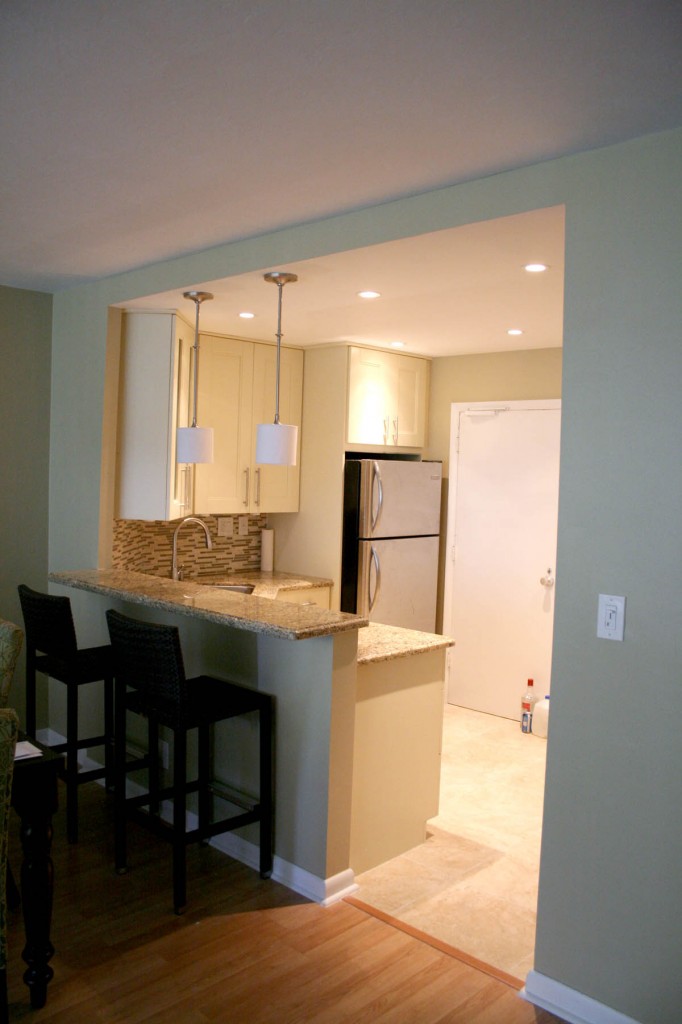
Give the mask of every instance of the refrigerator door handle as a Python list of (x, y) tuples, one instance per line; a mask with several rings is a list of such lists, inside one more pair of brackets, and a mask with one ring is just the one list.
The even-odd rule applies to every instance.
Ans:
[[(383, 507), (383, 489), (380, 468), (378, 463), (375, 459), (372, 463), (372, 482), (371, 493), (372, 507), (371, 532), (373, 533), (376, 528), (380, 518)], [(374, 485), (375, 481), (377, 485), (377, 501), (376, 508), (374, 508)]]
[(380, 591), (381, 581), (381, 577), (380, 562), (376, 548), (372, 544), (371, 549), (371, 559), (374, 564), (376, 581), (375, 584), (374, 594), (371, 593), (371, 570), (368, 574), (368, 594), (367, 592), (369, 614), (372, 610)]

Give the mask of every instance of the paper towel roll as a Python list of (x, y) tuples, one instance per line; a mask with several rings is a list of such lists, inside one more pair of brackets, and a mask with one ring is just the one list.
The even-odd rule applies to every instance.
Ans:
[(274, 529), (263, 529), (261, 532), (261, 570), (265, 572), (273, 572), (274, 550)]

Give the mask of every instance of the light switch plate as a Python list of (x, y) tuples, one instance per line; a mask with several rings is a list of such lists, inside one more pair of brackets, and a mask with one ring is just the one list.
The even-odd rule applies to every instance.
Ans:
[(239, 516), (239, 527), (238, 532), (240, 537), (248, 536), (248, 529), (249, 521), (248, 516)]
[(597, 629), (597, 637), (612, 640), (623, 641), (624, 637), (625, 605), (625, 596), (599, 594)]

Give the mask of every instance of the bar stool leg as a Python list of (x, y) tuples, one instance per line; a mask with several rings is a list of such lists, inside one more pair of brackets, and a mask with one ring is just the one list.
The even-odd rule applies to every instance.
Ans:
[(173, 807), (173, 881), (174, 909), (176, 914), (181, 914), (186, 906), (186, 842), (185, 838), (186, 820), (186, 768), (187, 734), (183, 728), (174, 729), (173, 758), (173, 784), (174, 788)]
[(270, 878), (273, 867), (273, 756), (272, 699), (265, 698), (259, 712), (260, 762), (260, 872), (261, 878)]
[(149, 813), (157, 816), (160, 812), (159, 792), (160, 788), (159, 745), (159, 728), (157, 719), (150, 715), (148, 719), (148, 779), (150, 800), (149, 805)]
[(104, 679), (104, 722), (105, 744), (104, 752), (105, 764), (105, 786), (107, 790), (112, 791), (114, 786), (114, 677)]
[(78, 699), (78, 685), (67, 684), (67, 703), (66, 778), (67, 800), (67, 835), (69, 843), (76, 843), (78, 839)]
[(127, 870), (126, 812), (126, 710), (125, 706), (126, 690), (126, 684), (116, 679), (115, 685), (114, 758), (114, 822), (115, 844), (115, 869), (118, 874), (124, 874)]
[(209, 787), (210, 783), (210, 731), (208, 725), (202, 723), (198, 728), (198, 802), (199, 830), (202, 842), (206, 840), (211, 817), (211, 799)]

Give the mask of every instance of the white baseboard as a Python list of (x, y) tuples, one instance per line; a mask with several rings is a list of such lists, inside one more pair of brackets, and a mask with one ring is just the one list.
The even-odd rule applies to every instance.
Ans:
[[(324, 906), (328, 906), (357, 891), (359, 887), (355, 882), (354, 872), (350, 869), (329, 878), (321, 878), (275, 855), (273, 866), (272, 879), (312, 901)], [(232, 832), (227, 832), (213, 838), (210, 844), (235, 859), (255, 870), (259, 870), (259, 847)]]
[(520, 995), (534, 1005), (549, 1011), (562, 1018), (570, 1024), (640, 1024), (634, 1019), (532, 969), (527, 976), (525, 986)]

